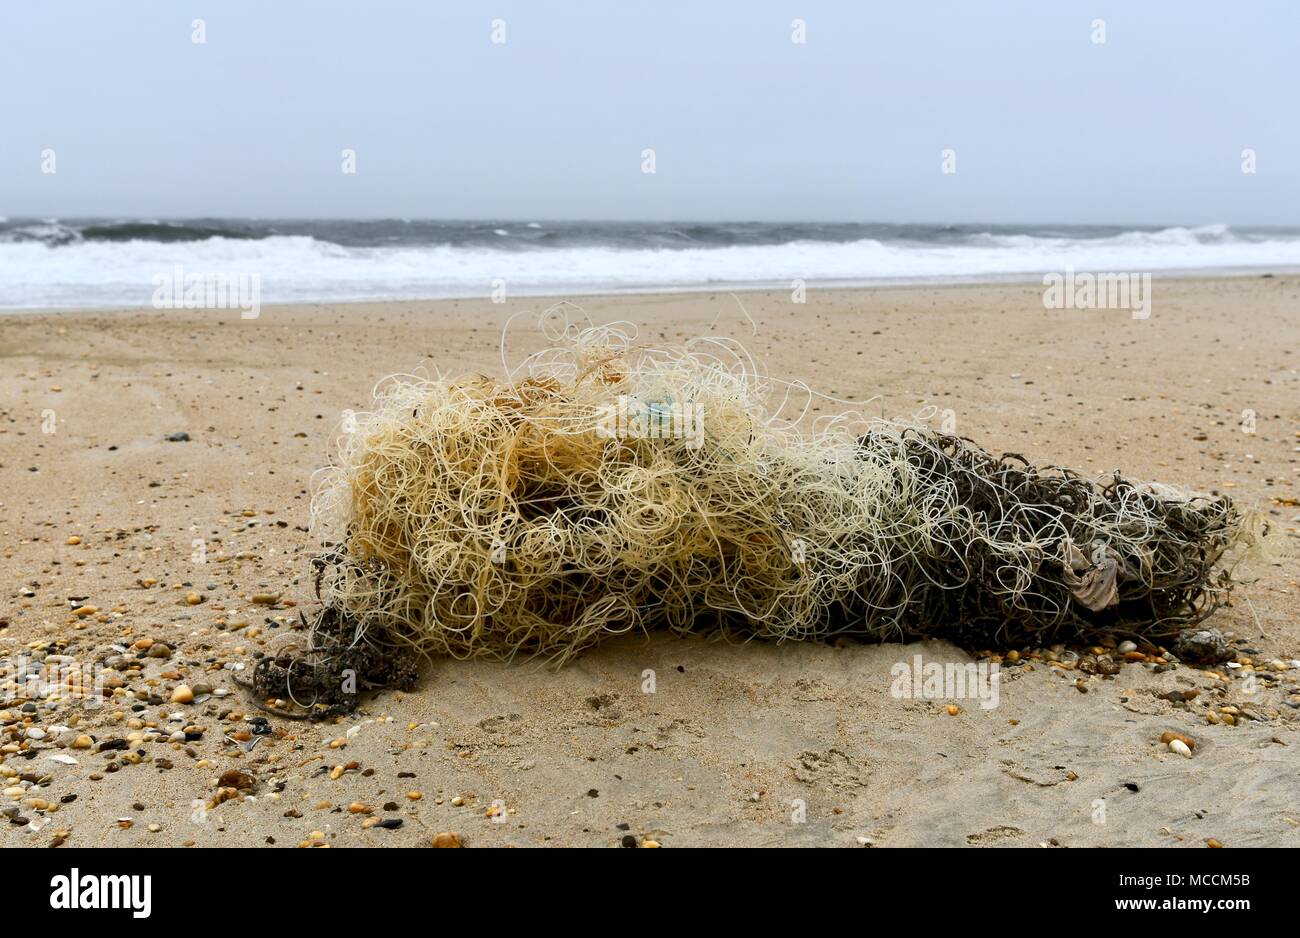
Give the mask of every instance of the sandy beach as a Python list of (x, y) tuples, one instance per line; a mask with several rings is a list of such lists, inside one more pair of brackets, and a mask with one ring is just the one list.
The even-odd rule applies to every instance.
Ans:
[[(1215, 671), (1129, 662), (1116, 676), (1085, 675), (1029, 658), (1004, 659), (998, 707), (891, 697), (891, 667), (899, 662), (970, 660), (951, 645), (736, 644), (633, 635), (590, 651), (558, 672), (539, 663), (434, 662), (413, 693), (382, 692), (337, 725), (266, 718), (227, 668), (295, 640), (299, 612), (313, 609), (308, 522), (312, 473), (325, 464), (343, 411), (366, 409), (374, 384), (393, 372), (500, 373), (503, 323), (552, 301), (532, 298), (265, 307), (256, 320), (225, 311), (74, 312), (0, 315), (0, 657), (33, 652), (110, 665), (122, 686), (103, 709), (8, 703), (2, 716), (6, 819), (0, 845), (422, 846), (439, 832), (456, 832), (467, 846), (628, 845), (1007, 846), (1299, 846), (1300, 568), (1294, 558), (1263, 565), (1209, 624), (1233, 634), (1242, 667)], [(712, 332), (741, 338), (765, 369), (890, 417), (950, 409), (958, 432), (999, 453), (1227, 493), (1264, 513), (1291, 546), (1300, 546), (1300, 276), (1156, 279), (1149, 320), (1119, 310), (1044, 310), (1041, 285), (929, 286), (810, 292), (800, 305), (786, 292), (574, 297), (595, 322), (626, 320), (659, 343)], [(523, 315), (508, 340), (511, 360), (546, 343)], [(1160, 743), (1167, 730), (1196, 741), (1190, 760)], [(241, 794), (214, 805), (223, 774)], [(180, 684), (198, 692), (193, 702), (171, 702)], [(656, 673), (655, 693), (642, 692), (646, 669)]]

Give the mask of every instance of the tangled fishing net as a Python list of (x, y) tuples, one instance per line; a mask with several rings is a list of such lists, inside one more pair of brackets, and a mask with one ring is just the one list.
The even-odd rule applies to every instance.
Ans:
[(337, 457), (317, 481), (312, 520), (330, 546), (319, 559), (318, 591), (326, 611), (313, 632), (314, 650), (329, 657), (374, 650), (360, 667), (368, 681), (410, 683), (414, 671), (383, 672), (404, 650), (429, 656), (540, 655), (560, 661), (607, 636), (642, 630), (717, 630), (780, 640), (849, 634), (875, 640), (945, 637), (969, 647), (1119, 637), (1159, 639), (1200, 620), (1221, 604), (1232, 586), (1232, 562), (1256, 538), (1256, 521), (1225, 497), (1202, 496), (1114, 476), (1098, 481), (1064, 470), (1034, 467), (1016, 455), (992, 456), (970, 441), (920, 425), (848, 415), (810, 420), (807, 389), (763, 377), (738, 342), (707, 337), (667, 349), (638, 345), (632, 329), (581, 327), (565, 321), (551, 333), (552, 348), (526, 358), (501, 378), (396, 376), (377, 388), (373, 409), (343, 435)]

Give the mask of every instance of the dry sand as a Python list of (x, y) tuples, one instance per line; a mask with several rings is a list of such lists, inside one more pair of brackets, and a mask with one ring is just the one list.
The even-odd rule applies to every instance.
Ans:
[[(0, 654), (33, 648), (98, 661), (142, 637), (174, 648), (171, 658), (148, 658), (124, 688), (168, 697), (181, 680), (230, 690), (229, 696), (133, 710), (125, 697), (96, 712), (65, 705), (31, 715), (31, 727), (70, 726), (62, 742), (89, 733), (97, 745), (133, 733), (130, 718), (203, 733), (186, 744), (132, 741), (125, 752), (60, 748), (57, 731), (31, 741), (18, 704), (10, 704), (3, 737), (8, 809), (22, 821), (0, 825), (0, 845), (291, 845), (318, 833), (334, 846), (426, 845), (434, 831), (458, 831), (469, 845), (618, 845), (626, 834), (672, 847), (694, 845), (1040, 845), (1300, 845), (1296, 668), (1246, 694), (1241, 668), (1224, 681), (1185, 665), (1161, 673), (1130, 663), (1115, 678), (1080, 678), (1037, 663), (1004, 667), (998, 708), (890, 696), (890, 666), (919, 652), (936, 661), (967, 660), (942, 642), (913, 646), (731, 645), (658, 636), (627, 638), (589, 652), (559, 673), (536, 664), (437, 662), (412, 694), (381, 693), (339, 726), (280, 721), (249, 752), (223, 736), (249, 730), (256, 709), (223, 667), (286, 640), (298, 608), (252, 606), (253, 593), (274, 592), (310, 610), (308, 491), (344, 409), (363, 409), (378, 378), (422, 367), (498, 373), (500, 328), (510, 314), (548, 305), (531, 298), (498, 305), (479, 300), (267, 308), (247, 322), (235, 312), (74, 313), (0, 316)], [(1135, 322), (1123, 311), (1044, 311), (1040, 286), (964, 286), (813, 292), (801, 306), (784, 293), (743, 293), (756, 337), (730, 294), (582, 298), (595, 321), (632, 320), (649, 339), (678, 339), (711, 329), (742, 337), (768, 369), (892, 415), (951, 408), (960, 433), (1030, 458), (1229, 492), (1268, 513), (1296, 544), (1300, 466), (1300, 279), (1270, 278), (1156, 280), (1152, 318)], [(1209, 623), (1233, 632), (1260, 664), (1300, 654), (1298, 566), (1289, 559), (1257, 570), (1259, 579)], [(233, 768), (257, 778), (257, 792), (207, 809), (216, 777)], [(1158, 743), (1167, 729), (1197, 740), (1195, 758), (1185, 760)], [(1244, 708), (1236, 726), (1207, 724), (1208, 705)], [(351, 802), (404, 822), (398, 829), (368, 826)], [(1162, 693), (1199, 689), (1191, 704), (1171, 704)], [(520, 327), (511, 352), (542, 344)], [(1245, 410), (1256, 414), (1257, 433), (1241, 432)], [(76, 619), (69, 599), (99, 610)], [(655, 671), (655, 693), (642, 692), (645, 670)], [(329, 766), (357, 764), (332, 780)], [(504, 822), (487, 817), (499, 799)]]

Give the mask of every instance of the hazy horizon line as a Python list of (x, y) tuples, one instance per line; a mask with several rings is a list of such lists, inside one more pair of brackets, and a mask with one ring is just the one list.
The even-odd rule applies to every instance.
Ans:
[(157, 222), (215, 219), (300, 222), (339, 221), (379, 221), (457, 223), (502, 222), (624, 224), (820, 224), (831, 225), (1028, 226), (1118, 227), (1127, 225), (1156, 228), (1195, 228), (1222, 225), (1228, 227), (1268, 229), (1300, 228), (1300, 220), (1293, 224), (1214, 221), (1136, 221), (1125, 219), (1103, 222), (1054, 219), (1036, 221), (983, 219), (971, 221), (920, 219), (862, 219), (799, 217), (768, 218), (756, 217), (699, 217), (689, 218), (599, 217), (579, 216), (567, 217), (516, 215), (453, 216), (370, 214), (356, 215), (204, 214), (87, 214), (67, 213), (58, 215), (6, 214), (0, 212), (0, 222), (29, 221), (49, 222), (73, 219)]

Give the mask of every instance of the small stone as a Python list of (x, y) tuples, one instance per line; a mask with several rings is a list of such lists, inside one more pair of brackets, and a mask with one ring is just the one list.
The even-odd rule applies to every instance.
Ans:
[(235, 769), (231, 769), (223, 773), (218, 780), (218, 786), (222, 788), (232, 788), (238, 791), (255, 791), (257, 786), (257, 781), (253, 776)]
[(1116, 650), (1119, 654), (1124, 655), (1136, 651), (1137, 647), (1135, 643), (1131, 640), (1127, 640), (1122, 642), (1118, 645)]
[(435, 848), (459, 848), (463, 847), (459, 833), (449, 831), (436, 833), (432, 839), (431, 846)]
[(199, 592), (191, 591), (186, 594), (185, 600), (188, 605), (196, 605), (200, 604), (204, 601), (204, 597)]
[(69, 746), (74, 749), (90, 749), (93, 745), (93, 739), (88, 735), (83, 734), (76, 737)]
[(67, 537), (66, 544), (70, 546), (75, 546), (81, 544), (81, 537), (75, 535)]
[(1173, 652), (1181, 660), (1199, 664), (1217, 664), (1231, 657), (1224, 634), (1219, 630), (1211, 628), (1182, 629), (1173, 645)]
[(451, 801), (452, 806), (459, 807), (465, 804), (464, 798), (458, 795), (452, 798)]
[(191, 439), (188, 433), (183, 431), (166, 434), (165, 440), (169, 442), (187, 442)]
[(170, 699), (174, 703), (188, 704), (193, 702), (195, 696), (193, 691), (189, 686), (181, 684), (173, 692)]
[(946, 709), (947, 713), (951, 716), (955, 716), (959, 715), (961, 711), (959, 706), (953, 704), (949, 704)]
[(1175, 738), (1168, 741), (1168, 748), (1172, 751), (1189, 759), (1193, 756), (1190, 747), (1180, 739)]

